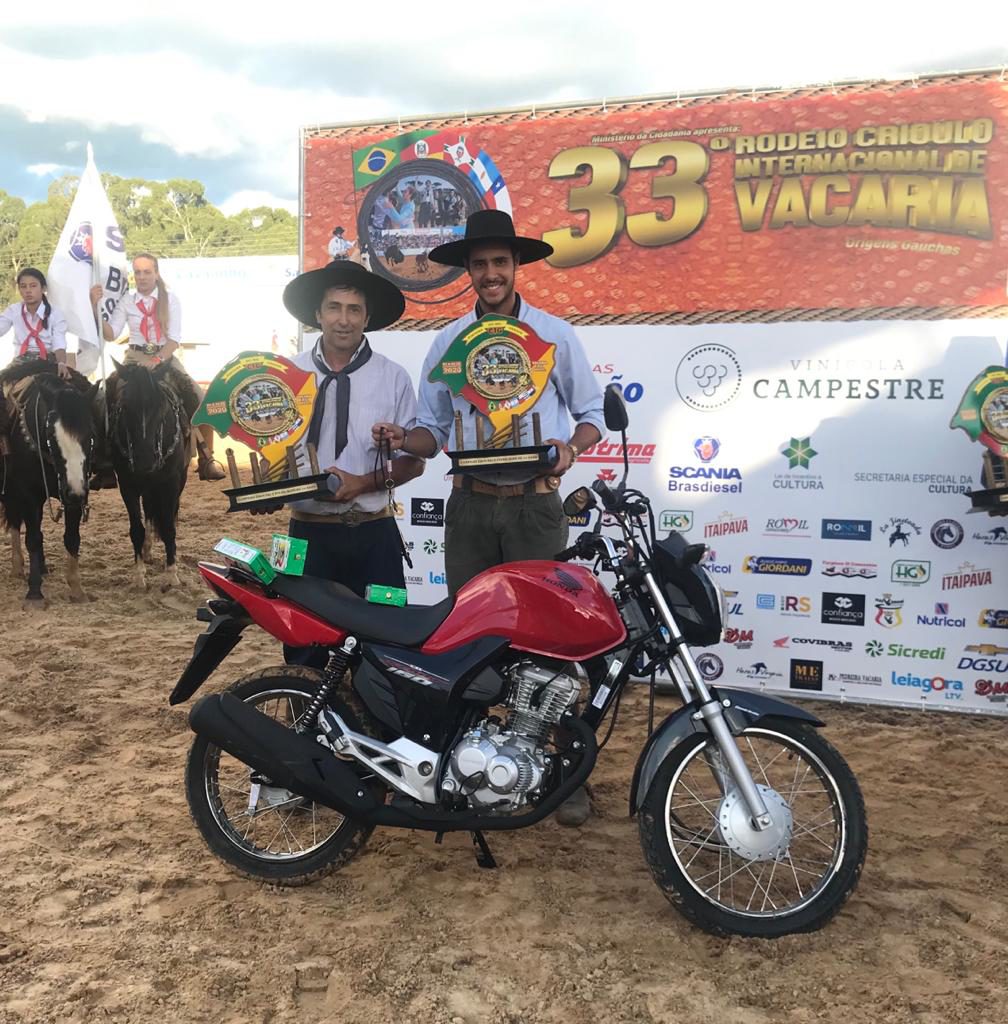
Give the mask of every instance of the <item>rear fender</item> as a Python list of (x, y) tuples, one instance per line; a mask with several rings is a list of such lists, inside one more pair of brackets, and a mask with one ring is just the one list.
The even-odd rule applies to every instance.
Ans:
[[(629, 812), (631, 816), (637, 813), (661, 765), (677, 746), (698, 734), (707, 734), (708, 730), (702, 717), (696, 715), (699, 703), (694, 701), (668, 716), (654, 731), (640, 754), (633, 777), (629, 800)], [(825, 725), (822, 721), (809, 713), (785, 702), (759, 693), (711, 687), (711, 695), (717, 700), (731, 702), (725, 708), (725, 717), (733, 735), (739, 735), (742, 731), (766, 718), (787, 718), (801, 720), (817, 727)]]

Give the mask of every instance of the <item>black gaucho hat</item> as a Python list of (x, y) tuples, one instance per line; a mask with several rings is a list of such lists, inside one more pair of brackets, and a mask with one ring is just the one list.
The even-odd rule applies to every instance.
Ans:
[(405, 299), (398, 287), (386, 278), (367, 270), (352, 260), (341, 260), (329, 264), (322, 268), (300, 274), (285, 287), (283, 297), (284, 306), (299, 322), (313, 329), (318, 329), (317, 314), (325, 291), (330, 288), (349, 287), (361, 291), (365, 296), (368, 318), (368, 329), (374, 331), (389, 326), (401, 317), (405, 308)]
[(483, 209), (475, 212), (467, 218), (464, 238), (438, 246), (429, 252), (429, 259), (443, 265), (462, 267), (473, 245), (480, 243), (497, 242), (508, 246), (517, 252), (520, 266), (546, 258), (554, 252), (553, 247), (541, 240), (517, 235), (510, 214), (500, 210)]

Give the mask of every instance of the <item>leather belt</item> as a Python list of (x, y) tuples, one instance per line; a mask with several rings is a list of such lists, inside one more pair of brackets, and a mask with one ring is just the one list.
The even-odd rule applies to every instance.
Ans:
[(336, 524), (354, 527), (363, 523), (382, 519), (391, 515), (390, 509), (386, 507), (377, 511), (372, 512), (355, 509), (327, 514), (312, 513), (295, 509), (291, 511), (291, 518), (296, 521), (325, 524)]
[(150, 343), (143, 345), (130, 343), (128, 347), (140, 351), (147, 355), (156, 355), (163, 347), (163, 345), (157, 345)]
[(560, 478), (552, 475), (536, 477), (523, 483), (496, 485), (484, 482), (467, 475), (455, 475), (453, 479), (453, 488), (494, 496), (499, 498), (518, 497), (527, 493), (548, 494), (555, 492), (559, 488)]

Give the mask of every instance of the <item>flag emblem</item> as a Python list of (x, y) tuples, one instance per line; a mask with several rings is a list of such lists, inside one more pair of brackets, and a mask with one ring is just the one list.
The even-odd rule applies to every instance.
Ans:
[(92, 223), (83, 220), (75, 229), (69, 242), (69, 253), (76, 262), (93, 263), (93, 236)]

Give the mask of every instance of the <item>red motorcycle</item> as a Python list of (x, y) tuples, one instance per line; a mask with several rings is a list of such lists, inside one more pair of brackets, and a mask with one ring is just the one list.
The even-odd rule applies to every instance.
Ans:
[[(195, 703), (188, 721), (197, 735), (188, 758), (185, 787), (193, 819), (212, 851), (241, 872), (276, 883), (295, 885), (338, 868), (356, 855), (376, 826), (471, 832), (480, 866), (495, 867), (484, 833), (526, 827), (544, 819), (589, 778), (601, 747), (595, 735), (608, 716), (610, 735), (630, 673), (647, 676), (666, 669), (684, 703), (647, 736), (630, 785), (629, 814), (637, 816), (644, 855), (659, 886), (678, 911), (709, 932), (769, 937), (819, 928), (835, 914), (856, 886), (867, 850), (867, 823), (860, 787), (840, 754), (819, 735), (816, 716), (767, 696), (707, 684), (689, 649), (722, 640), (726, 605), (719, 587), (703, 566), (704, 544), (689, 544), (675, 531), (659, 540), (647, 497), (626, 487), (626, 471), (619, 485), (578, 489), (564, 505), (568, 512), (596, 509), (598, 522), (555, 560), (512, 563), (489, 569), (439, 605), (397, 608), (369, 603), (338, 584), (318, 578), (279, 575), (267, 585), (242, 568), (201, 563), (200, 572), (216, 595), (198, 615), (209, 624), (169, 701), (187, 701), (254, 623), (288, 645), (319, 645), (330, 653), (324, 672), (289, 666), (265, 669)], [(625, 436), (626, 412), (617, 390), (606, 392), (606, 424)], [(603, 515), (620, 529), (621, 540), (601, 533)], [(601, 570), (616, 578), (610, 591), (596, 577)]]

